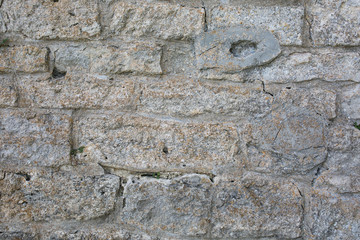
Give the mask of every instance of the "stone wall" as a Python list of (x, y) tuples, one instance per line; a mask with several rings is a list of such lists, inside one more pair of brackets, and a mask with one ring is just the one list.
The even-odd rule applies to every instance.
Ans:
[(345, 240), (360, 239), (360, 125), (360, 71), (360, 0), (352, 0), (135, 0), (0, 0), (0, 239), (135, 239), (139, 240), (172, 239), (332, 239)]

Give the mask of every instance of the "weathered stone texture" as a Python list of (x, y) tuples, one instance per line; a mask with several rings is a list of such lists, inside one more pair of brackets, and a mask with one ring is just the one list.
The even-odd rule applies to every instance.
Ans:
[(244, 238), (276, 236), (281, 239), (296, 238), (300, 236), (301, 232), (302, 212), (302, 197), (296, 185), (291, 182), (265, 178), (254, 174), (245, 177), (242, 182), (221, 182), (216, 185), (216, 191), (211, 222), (213, 225), (212, 236), (217, 239), (237, 239)]
[(278, 83), (301, 82), (319, 79), (327, 81), (344, 81), (349, 80), (359, 82), (360, 80), (360, 54), (355, 52), (347, 53), (338, 53), (327, 50), (317, 52), (304, 52), (287, 54), (275, 60), (274, 62), (262, 69), (255, 71), (255, 78), (263, 79), (265, 83)]
[(94, 143), (93, 154), (96, 158), (95, 161), (107, 166), (130, 170), (143, 171), (177, 171), (206, 172), (215, 172), (220, 169), (226, 168), (233, 169), (229, 166), (238, 166), (239, 162), (236, 155), (237, 149), (238, 136), (234, 125), (225, 123), (195, 123), (172, 120), (164, 120), (133, 115), (112, 113), (106, 114), (86, 114), (80, 118), (74, 128), (79, 140), (79, 146), (88, 146)]
[(207, 231), (210, 221), (210, 213), (211, 201), (210, 192), (211, 182), (209, 178), (205, 176), (192, 174), (194, 175), (187, 175), (172, 180), (154, 179), (156, 178), (149, 179), (145, 178), (139, 179), (129, 179), (124, 191), (124, 201), (125, 205), (119, 218), (119, 220), (143, 229), (151, 230), (157, 232), (165, 232), (175, 234), (179, 236), (203, 236)]
[(176, 76), (151, 82), (146, 80), (141, 86), (142, 94), (140, 98), (140, 103), (138, 107), (139, 111), (165, 115), (192, 117), (190, 116), (212, 114), (212, 116), (221, 115), (240, 118), (244, 118), (249, 115), (258, 116), (262, 116), (269, 112), (273, 98), (269, 95), (263, 92), (263, 88), (260, 82), (248, 84), (229, 84), (223, 85), (201, 81), (194, 79), (189, 79), (182, 76)]
[(18, 98), (16, 88), (12, 77), (10, 77), (0, 76), (0, 107), (5, 107), (16, 106), (16, 102)]
[(304, 8), (301, 6), (269, 6), (265, 7), (257, 6), (243, 6), (235, 7), (222, 5), (210, 9), (209, 14), (209, 30), (213, 30), (217, 28), (223, 27), (238, 26), (262, 28), (273, 32), (281, 44), (288, 45), (302, 45), (301, 35), (303, 22)]
[(68, 111), (64, 113), (55, 111), (34, 111), (22, 109), (18, 110), (0, 109), (0, 160), (1, 164), (20, 166), (26, 165), (37, 166), (55, 166), (68, 163), (70, 150), (70, 115)]
[(160, 62), (161, 56), (161, 48), (159, 45), (152, 43), (132, 42), (134, 43), (106, 46), (90, 47), (78, 45), (62, 47), (55, 51), (55, 67), (60, 71), (75, 70), (88, 72), (88, 71), (101, 74), (137, 73), (148, 75), (158, 74), (162, 73)]
[(346, 45), (351, 46), (360, 44), (360, 20), (359, 16), (360, 8), (360, 2), (357, 0), (346, 0), (342, 1), (332, 0), (311, 0), (308, 7), (308, 20), (310, 24), (311, 39), (315, 45), (330, 45), (334, 46), (341, 45)]
[(28, 1), (18, 0), (4, 0), (0, 12), (3, 24), (2, 32), (11, 32), (20, 33), (30, 38), (39, 39), (71, 39), (75, 40), (80, 39), (85, 39), (96, 36), (100, 33), (100, 29), (98, 9), (96, 0), (62, 0), (58, 1), (48, 0), (32, 0)]
[(28, 172), (13, 173), (5, 172), (5, 178), (0, 180), (1, 196), (0, 223), (15, 222), (44, 221), (59, 219), (72, 219), (85, 220), (95, 218), (106, 214), (114, 208), (114, 203), (116, 194), (119, 188), (119, 178), (115, 176), (109, 175), (90, 177), (73, 176), (68, 174), (44, 171), (30, 171)]
[(338, 239), (360, 239), (360, 198), (359, 194), (349, 195), (341, 195), (332, 193), (325, 190), (320, 190), (314, 189), (310, 194), (310, 202), (307, 208), (308, 214), (305, 220), (305, 233), (306, 239), (329, 239), (333, 240)]
[(344, 113), (348, 118), (355, 119), (360, 119), (360, 85), (357, 85), (346, 88), (341, 94), (342, 96), (342, 102), (341, 106)]
[(31, 73), (40, 72), (44, 72), (48, 70), (48, 49), (34, 46), (20, 46), (16, 47), (0, 47), (0, 72), (22, 72)]
[(139, 3), (133, 3), (119, 2), (114, 7), (114, 14), (110, 24), (110, 30), (116, 34), (130, 35), (135, 37), (146, 36), (151, 36), (166, 39), (190, 39), (203, 30), (204, 22), (204, 10), (201, 8), (192, 8), (180, 6), (181, 5), (162, 3), (147, 3), (143, 2)]
[(18, 77), (19, 87), (22, 95), (21, 104), (28, 106), (47, 108), (80, 108), (91, 109), (102, 108), (125, 109), (133, 108), (135, 99), (139, 97), (139, 93), (135, 93), (135, 83), (130, 79), (125, 79), (105, 76), (76, 73), (68, 73), (65, 77), (57, 78), (53, 78), (49, 75)]

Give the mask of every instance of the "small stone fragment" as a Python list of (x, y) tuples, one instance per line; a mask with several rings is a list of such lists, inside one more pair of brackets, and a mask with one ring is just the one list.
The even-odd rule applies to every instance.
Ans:
[(16, 88), (13, 80), (12, 77), (2, 76), (0, 76), (0, 107), (11, 107), (16, 106), (17, 103), (16, 102), (18, 98)]
[(341, 94), (342, 96), (341, 103), (342, 101), (341, 106), (344, 113), (348, 118), (353, 119), (360, 119), (360, 84), (344, 89)]

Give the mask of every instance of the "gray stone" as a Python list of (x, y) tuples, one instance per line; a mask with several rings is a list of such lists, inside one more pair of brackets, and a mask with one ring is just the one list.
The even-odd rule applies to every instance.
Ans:
[(271, 96), (263, 92), (263, 88), (260, 81), (252, 83), (242, 84), (220, 84), (202, 81), (188, 77), (180, 76), (175, 76), (155, 81), (147, 80), (141, 84), (141, 88), (142, 94), (140, 98), (140, 103), (137, 109), (142, 112), (165, 115), (175, 116), (190, 117), (200, 115), (210, 115), (215, 119), (218, 115), (238, 118), (245, 118), (250, 115), (253, 116), (262, 116), (269, 113), (273, 99)]
[(14, 0), (9, 1), (7, 0), (2, 3), (0, 11), (3, 23), (2, 31), (20, 33), (28, 37), (38, 39), (73, 39), (71, 40), (85, 39), (99, 35), (101, 28), (100, 29), (98, 9), (96, 0), (69, 0), (53, 1), (31, 0), (32, 1)]
[(305, 231), (305, 239), (312, 239), (316, 240), (325, 239), (333, 240), (342, 239), (360, 239), (360, 198), (359, 194), (347, 195), (340, 195), (323, 190), (313, 189), (308, 196), (310, 200), (306, 208), (307, 216), (306, 214), (304, 227)]
[(4, 76), (0, 76), (0, 107), (9, 107), (16, 106), (17, 103), (16, 102), (18, 98), (16, 88), (12, 77)]
[(211, 221), (213, 225), (212, 233), (212, 237), (218, 239), (249, 239), (252, 237), (265, 237), (276, 236), (281, 239), (296, 238), (301, 236), (301, 227), (303, 210), (302, 209), (302, 196), (296, 185), (290, 181), (271, 179), (255, 174), (249, 174), (241, 181), (230, 182), (220, 181), (216, 186), (215, 196), (212, 217)]
[(286, 45), (301, 45), (302, 43), (301, 36), (303, 23), (304, 7), (300, 5), (296, 6), (258, 6), (244, 5), (235, 7), (231, 6), (220, 5), (210, 9), (209, 14), (209, 30), (213, 30), (221, 27), (225, 28), (237, 26), (248, 27), (255, 27), (270, 31), (275, 35), (281, 44)]
[(211, 201), (210, 193), (211, 181), (207, 176), (192, 174), (169, 180), (150, 178), (143, 178), (139, 179), (133, 178), (129, 178), (124, 190), (124, 196), (125, 205), (119, 218), (120, 221), (130, 225), (133, 225), (141, 229), (150, 231), (170, 233), (182, 236), (202, 236), (206, 233), (209, 226)]
[(0, 161), (2, 165), (26, 166), (57, 166), (63, 164), (69, 163), (70, 157), (70, 127), (71, 117), (69, 112), (60, 112), (53, 110), (38, 111), (21, 109), (16, 110), (6, 109), (0, 109)]
[(135, 115), (123, 114), (110, 112), (98, 114), (84, 113), (76, 123), (73, 130), (78, 137), (78, 145), (86, 148), (90, 147), (92, 153), (87, 156), (93, 158), (96, 163), (100, 163), (105, 166), (135, 171), (146, 172), (176, 171), (183, 172), (197, 172), (201, 173), (218, 172), (223, 169), (233, 170), (239, 172), (239, 167), (240, 163), (237, 157), (237, 142), (239, 141), (235, 126), (230, 123), (199, 123), (189, 122), (167, 119), (160, 119)]
[(345, 81), (349, 80), (353, 81), (360, 82), (360, 54), (355, 52), (345, 53), (338, 53), (328, 50), (320, 50), (317, 52), (311, 52), (291, 53), (285, 54), (264, 68), (263, 69), (255, 70), (254, 78), (263, 80), (266, 83), (284, 83), (301, 82), (319, 79), (332, 82), (339, 81)]
[(360, 20), (359, 16), (360, 8), (360, 2), (357, 0), (345, 0), (341, 1), (333, 0), (311, 0), (308, 9), (308, 20), (310, 24), (311, 37), (314, 45), (327, 45), (336, 46), (338, 45), (355, 46), (360, 44), (360, 33), (358, 29), (360, 28)]
[(0, 239), (3, 240), (33, 240), (38, 239), (38, 235), (37, 237), (36, 234), (26, 232), (18, 231), (11, 232), (7, 231), (5, 232), (1, 231), (0, 234)]
[(134, 42), (130, 43), (124, 43), (120, 45), (102, 46), (95, 46), (88, 47), (79, 45), (62, 47), (55, 51), (55, 67), (60, 71), (78, 70), (79, 71), (89, 71), (94, 73), (105, 74), (132, 73), (139, 73), (147, 75), (156, 74), (161, 74), (162, 71), (160, 63), (162, 50), (160, 46), (153, 43)]
[(47, 170), (35, 170), (30, 171), (15, 173), (6, 172), (4, 179), (0, 181), (1, 196), (0, 223), (17, 222), (42, 221), (46, 221), (58, 219), (69, 219), (86, 220), (102, 216), (110, 212), (114, 207), (115, 198), (119, 187), (119, 178), (112, 175), (78, 177), (67, 173), (54, 172)]
[(360, 86), (358, 83), (357, 85), (348, 87), (341, 92), (341, 105), (343, 113), (349, 118), (352, 119), (360, 119)]
[(139, 95), (135, 90), (135, 83), (129, 78), (110, 77), (102, 75), (96, 75), (76, 73), (67, 73), (65, 77), (57, 78), (53, 78), (49, 75), (37, 76), (29, 76), (19, 77), (18, 81), (21, 94), (22, 94), (21, 103), (24, 106), (47, 108), (81, 108), (92, 109), (96, 108), (125, 109), (135, 108), (135, 102)]
[(164, 39), (192, 39), (196, 35), (203, 31), (204, 21), (204, 10), (201, 8), (184, 7), (176, 4), (160, 3), (145, 3), (147, 2), (136, 3), (118, 2), (114, 7), (114, 13), (110, 25), (111, 32), (116, 34), (129, 35), (136, 37), (145, 36), (152, 36)]
[(200, 34), (196, 39), (195, 46), (198, 69), (205, 70), (209, 69), (217, 71), (221, 73), (232, 73), (240, 71), (244, 69), (261, 65), (269, 62), (275, 58), (280, 54), (280, 47), (276, 39), (270, 32), (253, 28), (234, 27), (229, 29), (218, 29)]
[(245, 140), (242, 144), (243, 152), (245, 156), (246, 166), (249, 170), (281, 174), (296, 173), (305, 173), (326, 160), (327, 150), (325, 139), (327, 122), (325, 118), (320, 116), (314, 112), (306, 109), (293, 106), (280, 103), (280, 106), (264, 118), (253, 121), (247, 125), (241, 126)]
[(0, 47), (0, 72), (22, 72), (31, 73), (40, 72), (44, 72), (48, 71), (48, 48), (41, 48), (34, 46), (19, 46), (17, 47)]

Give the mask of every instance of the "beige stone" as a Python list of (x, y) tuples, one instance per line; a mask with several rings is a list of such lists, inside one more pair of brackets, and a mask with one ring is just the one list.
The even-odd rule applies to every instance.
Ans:
[(8, 76), (0, 76), (0, 107), (5, 107), (16, 106), (17, 103), (16, 102), (18, 98), (16, 88), (12, 77)]
[(114, 14), (110, 24), (110, 29), (114, 34), (130, 35), (135, 37), (146, 36), (152, 36), (164, 39), (190, 39), (203, 30), (204, 22), (204, 10), (201, 8), (184, 7), (176, 4), (160, 3), (147, 3), (143, 2), (139, 3), (134, 3), (118, 2), (114, 8)]
[(16, 47), (0, 47), (0, 72), (22, 72), (31, 73), (40, 72), (44, 72), (48, 71), (48, 48), (42, 48), (34, 46), (18, 46)]
[(27, 1), (19, 0), (14, 0), (10, 1), (4, 1), (0, 10), (0, 13), (5, 26), (2, 31), (20, 33), (28, 37), (36, 39), (69, 39), (73, 40), (90, 38), (99, 35), (101, 28), (99, 22), (99, 16), (97, 2), (96, 0), (62, 0), (58, 1), (46, 0), (31, 0)]

